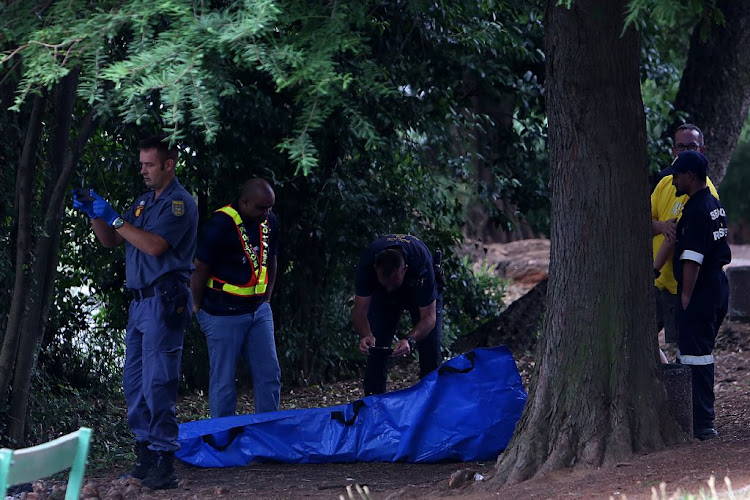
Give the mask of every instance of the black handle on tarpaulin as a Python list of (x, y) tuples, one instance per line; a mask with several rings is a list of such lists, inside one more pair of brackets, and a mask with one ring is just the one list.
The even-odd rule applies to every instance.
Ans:
[(344, 425), (349, 426), (353, 424), (357, 417), (360, 409), (366, 405), (362, 399), (354, 401), (352, 404), (353, 408), (353, 416), (348, 420), (344, 418), (344, 413), (341, 411), (337, 411), (331, 412), (331, 419), (336, 421)]
[(202, 436), (202, 440), (207, 444), (218, 451), (223, 451), (229, 447), (237, 436), (241, 435), (244, 431), (244, 427), (235, 427), (230, 429), (229, 430), (229, 439), (227, 443), (221, 446), (217, 446), (214, 439), (213, 434), (209, 434)]

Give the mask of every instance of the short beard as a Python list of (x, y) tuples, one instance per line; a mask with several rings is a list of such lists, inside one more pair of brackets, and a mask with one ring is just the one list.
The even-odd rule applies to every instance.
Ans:
[(675, 195), (676, 197), (680, 197), (687, 194), (687, 192), (676, 189), (676, 193)]

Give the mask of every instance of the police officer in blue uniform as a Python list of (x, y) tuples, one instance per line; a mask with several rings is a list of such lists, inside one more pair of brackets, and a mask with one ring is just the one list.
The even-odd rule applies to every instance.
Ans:
[(162, 135), (140, 141), (140, 172), (149, 191), (137, 198), (131, 208), (121, 215), (105, 200), (91, 189), (92, 200), (74, 195), (73, 206), (90, 216), (95, 235), (104, 247), (112, 248), (124, 243), (126, 247), (126, 285), (132, 297), (126, 334), (126, 356), (123, 374), (123, 387), (128, 408), (127, 417), (128, 425), (135, 436), (137, 461), (131, 476), (142, 480), (143, 484), (153, 489), (175, 488), (178, 482), (174, 469), (174, 453), (179, 447), (177, 440), (178, 430), (175, 408), (179, 381), (184, 332), (192, 312), (192, 298), (188, 284), (196, 245), (198, 216), (196, 202), (175, 178), (177, 148), (169, 148)]
[(265, 179), (255, 178), (246, 181), (238, 201), (217, 210), (212, 218), (203, 225), (194, 262), (195, 270), (191, 278), (194, 311), (207, 340), (210, 363), (209, 403), (212, 418), (235, 415), (237, 400), (235, 371), (241, 356), (252, 373), (255, 413), (278, 411), (280, 395), (280, 370), (275, 346), (273, 316), (270, 302), (274, 287), (277, 267), (278, 223), (271, 209), (275, 202), (275, 193)]
[[(368, 356), (364, 381), (364, 391), (366, 395), (385, 393), (389, 357), (403, 356), (419, 350), (420, 378), (438, 368), (441, 363), (442, 312), (443, 306), (442, 283), (437, 283), (433, 256), (423, 242), (411, 235), (387, 235), (371, 243), (361, 257), (355, 277), (355, 300), (353, 314), (353, 323), (360, 337), (359, 349)], [(409, 312), (413, 326), (407, 335), (393, 346), (393, 352), (382, 353), (379, 348), (391, 348), (400, 316), (405, 309)]]
[(679, 300), (675, 316), (679, 336), (677, 360), (691, 367), (692, 377), (693, 415), (694, 437), (703, 440), (718, 436), (714, 426), (714, 360), (712, 352), (718, 330), (727, 312), (728, 304), (728, 281), (722, 267), (731, 261), (731, 252), (727, 242), (727, 222), (725, 210), (719, 201), (710, 193), (706, 183), (708, 160), (701, 152), (687, 151), (679, 154), (673, 163), (674, 174), (673, 181), (678, 196), (685, 194), (689, 196), (676, 229), (676, 241), (674, 255), (674, 273), (678, 284), (677, 293)]

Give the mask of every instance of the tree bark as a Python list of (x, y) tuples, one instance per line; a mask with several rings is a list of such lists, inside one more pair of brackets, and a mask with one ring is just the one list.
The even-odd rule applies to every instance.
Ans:
[(61, 223), (64, 210), (66, 191), (71, 175), (86, 142), (93, 132), (95, 125), (92, 111), (84, 118), (73, 143), (71, 137), (73, 106), (75, 102), (78, 74), (75, 70), (61, 80), (59, 87), (59, 97), (56, 105), (55, 128), (49, 152), (54, 176), (49, 179), (49, 198), (43, 197), (44, 209), (43, 230), (36, 242), (26, 308), (27, 314), (23, 323), (14, 371), (7, 436), (19, 443), (23, 443), (31, 377), (38, 354), (41, 338), (49, 312), (54, 290), (59, 251)]
[(505, 345), (515, 354), (522, 354), (535, 348), (536, 340), (535, 334), (541, 325), (546, 307), (546, 301), (548, 280), (546, 277), (524, 295), (512, 303), (498, 316), (488, 321), (468, 334), (457, 338), (451, 346), (451, 350), (455, 353), (463, 353), (476, 348)]
[(28, 283), (28, 276), (27, 267), (29, 260), (28, 252), (31, 246), (31, 224), (32, 188), (36, 158), (42, 127), (42, 117), (46, 99), (38, 95), (34, 100), (22, 152), (17, 171), (16, 194), (15, 198), (17, 219), (17, 230), (14, 286), (8, 320), (0, 354), (0, 399), (5, 400), (14, 366), (26, 304), (26, 294)]
[(633, 29), (622, 32), (627, 0), (576, 0), (570, 9), (558, 5), (557, 0), (548, 0), (545, 25), (547, 101), (552, 198), (551, 255), (546, 314), (537, 351), (537, 362), (526, 407), (507, 450), (502, 455), (490, 485), (519, 482), (550, 471), (574, 465), (592, 467), (615, 464), (637, 452), (656, 450), (686, 438), (670, 416), (660, 375), (651, 292), (649, 206), (644, 112), (639, 84), (639, 37)]
[[(704, 133), (704, 139), (708, 149), (706, 153), (710, 160), (709, 175), (717, 187), (725, 176), (726, 170), (746, 119), (750, 102), (750, 15), (750, 3), (736, 0), (721, 0), (716, 3), (725, 17), (725, 24), (719, 25), (707, 19), (698, 24), (692, 33), (687, 61), (675, 101), (675, 112), (686, 115), (685, 120), (699, 126)], [(669, 134), (673, 137), (674, 129), (684, 121), (677, 120)], [(701, 34), (704, 30), (708, 32), (708, 38), (704, 41)]]

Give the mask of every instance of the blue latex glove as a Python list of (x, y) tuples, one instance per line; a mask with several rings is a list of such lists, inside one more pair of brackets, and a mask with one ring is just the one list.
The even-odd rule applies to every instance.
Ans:
[(92, 189), (91, 191), (91, 195), (94, 199), (93, 204), (93, 210), (95, 215), (102, 218), (110, 226), (112, 222), (120, 216), (112, 207), (109, 203), (100, 196)]
[(81, 201), (73, 190), (73, 208), (82, 211), (92, 219), (98, 218), (94, 211), (93, 205), (93, 201)]

